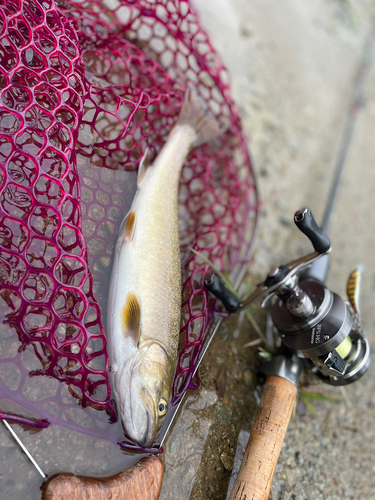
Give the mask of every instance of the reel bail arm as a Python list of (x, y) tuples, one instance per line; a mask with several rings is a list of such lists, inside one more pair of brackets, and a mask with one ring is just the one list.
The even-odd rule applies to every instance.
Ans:
[(207, 289), (221, 301), (230, 313), (246, 308), (256, 301), (266, 299), (268, 300), (262, 305), (266, 305), (273, 296), (276, 291), (285, 285), (291, 284), (295, 287), (293, 280), (295, 276), (322, 256), (330, 252), (331, 247), (329, 238), (324, 235), (316, 223), (309, 208), (295, 213), (294, 220), (297, 226), (310, 240), (315, 248), (315, 252), (271, 270), (268, 274), (264, 282), (260, 283), (252, 294), (248, 298), (241, 302), (229, 291), (226, 288), (224, 284), (217, 275), (210, 273), (205, 276), (205, 284)]
[[(294, 221), (296, 225), (310, 240), (314, 248), (315, 252), (290, 262), (270, 271), (264, 283), (257, 287), (264, 285), (267, 289), (265, 291), (265, 300), (261, 306), (265, 306), (275, 294), (281, 298), (287, 300), (292, 296), (300, 296), (303, 301), (303, 292), (298, 288), (296, 276), (306, 268), (310, 266), (321, 257), (329, 253), (331, 249), (331, 244), (329, 239), (321, 230), (316, 223), (310, 210), (306, 208), (303, 210), (297, 211), (294, 216)], [(254, 300), (251, 296), (241, 304), (241, 308), (249, 306)], [(300, 311), (294, 306), (293, 314), (299, 315)]]

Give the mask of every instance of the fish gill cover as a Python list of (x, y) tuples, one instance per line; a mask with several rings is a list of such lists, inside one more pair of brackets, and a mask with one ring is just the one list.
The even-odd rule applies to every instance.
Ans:
[[(182, 323), (180, 349), (173, 387), (173, 404), (177, 403), (192, 384), (192, 376), (213, 312), (214, 301), (208, 297), (202, 280), (208, 265), (191, 250), (191, 246), (221, 268), (227, 267), (234, 277), (248, 256), (248, 248), (254, 234), (258, 210), (258, 194), (238, 111), (231, 97), (227, 73), (188, 1), (147, 0), (65, 1), (41, 0), (5, 0), (0, 3), (0, 282), (0, 417), (38, 427), (57, 424), (109, 439), (111, 434), (102, 430), (109, 416), (116, 421), (116, 411), (109, 382), (104, 324), (112, 256), (119, 225), (130, 206), (136, 187), (136, 171), (147, 146), (154, 156), (160, 151), (178, 115), (187, 88), (193, 88), (208, 111), (218, 120), (225, 131), (219, 138), (191, 152), (182, 171), (179, 195), (180, 240), (183, 275)], [(86, 413), (84, 423), (77, 411)]]

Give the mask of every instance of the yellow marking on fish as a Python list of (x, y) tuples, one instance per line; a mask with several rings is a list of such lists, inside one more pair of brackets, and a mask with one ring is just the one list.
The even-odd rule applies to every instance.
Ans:
[(124, 308), (123, 306), (121, 318), (123, 327), (123, 335), (128, 338), (133, 342), (135, 346), (138, 346), (140, 337), (140, 330), (141, 310), (139, 301), (137, 297), (134, 293), (129, 293)]
[(125, 226), (124, 237), (125, 235), (125, 241), (129, 242), (133, 239), (134, 235), (136, 217), (136, 213), (134, 211), (130, 211), (128, 215), (127, 220)]

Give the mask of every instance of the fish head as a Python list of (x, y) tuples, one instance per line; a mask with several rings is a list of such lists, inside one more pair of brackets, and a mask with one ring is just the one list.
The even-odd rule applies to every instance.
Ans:
[(122, 393), (120, 398), (120, 407), (121, 417), (125, 432), (133, 441), (143, 447), (150, 447), (156, 439), (164, 422), (167, 412), (170, 398), (172, 381), (174, 369), (164, 348), (160, 344), (154, 343), (147, 348), (145, 353), (127, 370), (123, 370), (123, 377), (127, 379), (122, 381)]

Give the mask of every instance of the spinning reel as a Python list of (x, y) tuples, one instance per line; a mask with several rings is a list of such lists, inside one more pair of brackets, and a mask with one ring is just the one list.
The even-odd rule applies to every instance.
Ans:
[[(297, 364), (287, 362), (294, 357), (307, 359), (316, 375), (326, 383), (333, 385), (345, 385), (353, 382), (362, 376), (368, 368), (371, 362), (369, 345), (364, 336), (359, 320), (358, 298), (359, 288), (359, 270), (355, 271), (350, 275), (347, 288), (348, 294), (348, 303), (329, 290), (324, 284), (310, 277), (307, 268), (330, 252), (331, 248), (330, 240), (318, 227), (309, 209), (296, 212), (294, 219), (295, 224), (310, 240), (314, 248), (315, 252), (270, 271), (265, 281), (259, 284), (253, 293), (245, 300), (241, 302), (227, 290), (218, 276), (214, 274), (206, 275), (205, 280), (206, 287), (221, 301), (228, 311), (232, 313), (245, 308), (258, 300), (262, 300), (263, 307), (273, 300), (272, 313), (272, 320), (281, 338), (282, 348), (278, 355), (269, 364), (273, 364), (272, 370), (265, 368), (264, 372), (285, 372), (284, 378), (293, 379), (300, 376), (292, 373)], [(288, 350), (289, 356), (284, 355)]]

